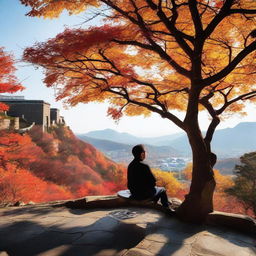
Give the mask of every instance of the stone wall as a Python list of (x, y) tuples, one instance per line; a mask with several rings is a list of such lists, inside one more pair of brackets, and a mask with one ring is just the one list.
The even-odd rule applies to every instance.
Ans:
[(42, 123), (43, 129), (43, 131), (47, 131), (48, 129), (51, 125), (51, 119), (50, 115), (51, 117), (50, 110), (50, 104), (46, 103), (43, 103), (42, 108), (43, 124)]
[(0, 130), (10, 129), (19, 130), (20, 127), (19, 122), (19, 117), (15, 117), (15, 118), (11, 120), (7, 118), (1, 119), (0, 120)]
[(10, 122), (11, 124), (10, 119), (0, 119), (0, 130), (9, 129), (10, 127)]
[(19, 117), (15, 117), (13, 121), (13, 126), (15, 130), (18, 130), (20, 128), (19, 121)]

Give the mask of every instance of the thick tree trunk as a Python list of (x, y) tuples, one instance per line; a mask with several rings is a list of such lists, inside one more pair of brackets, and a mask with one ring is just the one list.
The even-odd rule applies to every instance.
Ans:
[(192, 149), (193, 157), (192, 182), (190, 188), (189, 194), (186, 196), (184, 201), (181, 205), (177, 210), (178, 216), (183, 220), (193, 222), (202, 222), (208, 214), (213, 211), (213, 194), (216, 184), (212, 168), (215, 163), (216, 159), (214, 154), (210, 152), (205, 143), (202, 137), (199, 127), (191, 125), (187, 132), (190, 143)]

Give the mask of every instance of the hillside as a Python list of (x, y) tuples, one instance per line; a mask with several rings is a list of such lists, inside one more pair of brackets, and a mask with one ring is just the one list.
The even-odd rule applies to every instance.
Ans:
[(20, 200), (25, 202), (32, 201), (39, 202), (79, 197), (86, 195), (105, 194), (109, 194), (122, 188), (125, 186), (125, 168), (115, 163), (106, 157), (91, 145), (80, 140), (75, 136), (69, 128), (61, 126), (62, 127), (54, 128), (48, 133), (43, 133), (39, 127), (33, 128), (29, 134), (22, 135), (5, 131), (0, 131), (0, 138), (1, 142), (0, 149), (0, 204), (13, 203)]

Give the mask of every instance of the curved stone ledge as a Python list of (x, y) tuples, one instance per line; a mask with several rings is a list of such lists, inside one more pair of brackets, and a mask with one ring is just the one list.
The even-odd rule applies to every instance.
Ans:
[[(61, 207), (66, 207), (72, 209), (87, 209), (108, 208), (131, 207), (137, 207), (153, 209), (158, 210), (165, 213), (171, 217), (176, 217), (175, 212), (168, 211), (159, 204), (154, 204), (151, 202), (141, 202), (133, 200), (129, 200), (118, 197), (114, 195), (110, 195), (108, 196), (89, 196), (73, 200), (59, 201), (52, 202), (50, 203), (30, 205), (30, 207), (44, 206)], [(214, 211), (214, 212), (209, 214), (204, 223), (208, 225), (225, 227), (242, 232), (255, 235), (256, 233), (256, 220), (250, 217), (245, 215)], [(169, 198), (169, 202), (170, 200), (176, 206), (173, 208), (177, 208), (180, 202), (177, 198)]]
[[(157, 205), (150, 202), (143, 203), (133, 200), (128, 200), (114, 196), (89, 196), (84, 198), (72, 201), (68, 201), (63, 205), (69, 208), (86, 208), (90, 209), (95, 208), (105, 208), (133, 206), (138, 206), (146, 208), (156, 209), (171, 215), (175, 215), (176, 214), (171, 214), (164, 209), (161, 205)], [(205, 224), (217, 226), (223, 226), (243, 232), (252, 234), (256, 234), (256, 220), (248, 216), (240, 214), (236, 214), (223, 212), (214, 211), (214, 212), (209, 214), (205, 221)], [(176, 203), (176, 207), (178, 207), (179, 201), (176, 199), (169, 198), (169, 200)]]
[[(76, 200), (61, 202), (54, 205), (57, 206), (63, 206), (74, 209), (80, 209), (106, 208), (127, 207), (134, 206), (138, 207), (154, 209), (164, 212), (171, 216), (175, 216), (176, 214), (168, 211), (159, 204), (154, 204), (151, 202), (144, 202), (142, 203), (138, 201), (134, 200), (129, 200), (125, 199), (115, 196), (87, 196), (89, 197), (81, 198)], [(223, 212), (214, 211), (214, 212), (209, 214), (205, 221), (205, 224), (216, 226), (224, 226), (238, 231), (252, 234), (256, 234), (256, 220), (248, 216), (239, 214), (235, 214)], [(177, 205), (174, 207), (178, 207), (180, 201), (175, 198), (169, 198), (169, 202), (170, 201)]]
[(206, 220), (206, 224), (213, 225), (221, 226), (225, 226), (240, 231), (247, 233), (256, 234), (256, 220), (246, 215), (236, 214), (223, 212), (215, 211), (214, 212), (209, 214)]

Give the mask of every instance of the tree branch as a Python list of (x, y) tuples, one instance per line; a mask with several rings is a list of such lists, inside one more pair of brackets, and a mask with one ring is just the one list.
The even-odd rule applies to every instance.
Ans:
[(230, 9), (232, 6), (234, 2), (234, 0), (226, 0), (220, 11), (209, 24), (204, 31), (204, 38), (208, 38), (214, 30), (219, 24), (226, 16), (230, 15)]
[(219, 115), (224, 112), (227, 107), (236, 102), (240, 100), (245, 100), (249, 99), (253, 97), (256, 97), (256, 90), (252, 91), (251, 92), (240, 95), (237, 97), (229, 101), (226, 100), (225, 104), (218, 110), (216, 110), (217, 115)]
[(228, 12), (231, 14), (256, 14), (256, 9), (232, 9)]
[(118, 5), (113, 4), (113, 2), (109, 0), (101, 0), (101, 1), (115, 10), (119, 13), (124, 17), (125, 17), (131, 21), (132, 23), (137, 24), (138, 24), (138, 21), (134, 18), (127, 13), (129, 12), (126, 12), (117, 6)]
[(204, 139), (205, 142), (207, 146), (209, 152), (211, 152), (210, 146), (211, 140), (212, 142), (213, 135), (217, 127), (220, 122), (220, 120), (218, 116), (216, 115), (217, 116), (213, 117), (211, 122), (207, 130), (206, 135)]
[(194, 23), (194, 27), (196, 32), (196, 37), (200, 36), (202, 34), (203, 30), (201, 19), (199, 15), (199, 13), (197, 7), (197, 1), (195, 0), (189, 0), (189, 7), (193, 22)]
[(146, 103), (137, 101), (138, 100), (131, 99), (127, 91), (127, 89), (125, 94), (117, 91), (115, 91), (111, 88), (108, 88), (107, 91), (112, 92), (110, 93), (116, 94), (124, 98), (130, 103), (138, 106), (143, 107), (155, 113), (159, 114), (162, 118), (166, 118), (173, 122), (174, 123), (183, 130), (185, 131), (185, 127), (183, 122), (176, 116), (173, 114), (169, 112), (165, 112), (162, 110), (161, 110), (158, 108)]
[(206, 135), (204, 139), (205, 142), (210, 153), (210, 144), (212, 140), (214, 132), (215, 132), (216, 128), (220, 122), (220, 120), (217, 114), (209, 100), (215, 95), (213, 94), (215, 93), (211, 92), (210, 93), (199, 100), (199, 101), (207, 110), (210, 115), (211, 115), (212, 119), (212, 120), (207, 130)]
[(256, 41), (254, 41), (240, 52), (227, 66), (218, 73), (210, 77), (203, 79), (201, 83), (201, 86), (205, 87), (206, 86), (214, 83), (223, 78), (233, 71), (240, 62), (251, 53), (256, 50)]
[[(173, 2), (172, 0), (173, 6), (172, 10), (173, 14), (171, 21), (170, 20), (165, 14), (163, 10), (162, 11), (161, 0), (157, 6), (152, 0), (146, 0), (146, 1), (152, 10), (156, 11), (158, 16), (163, 23), (170, 32), (174, 37), (179, 45), (183, 50), (189, 57), (192, 57), (193, 51), (184, 39), (184, 37), (183, 39), (184, 33), (182, 33), (178, 30), (176, 29), (175, 24), (176, 21), (178, 16), (177, 7), (174, 0)], [(191, 40), (189, 41), (193, 42), (193, 37), (187, 36), (186, 35), (186, 39)]]
[(189, 78), (190, 76), (190, 71), (182, 67), (167, 54), (158, 44), (154, 43), (152, 44), (154, 45), (150, 45), (139, 43), (141, 42), (127, 40), (123, 41), (114, 39), (113, 41), (120, 44), (127, 45), (132, 45), (140, 47), (144, 49), (147, 49), (158, 54), (161, 58), (165, 60), (179, 73)]

